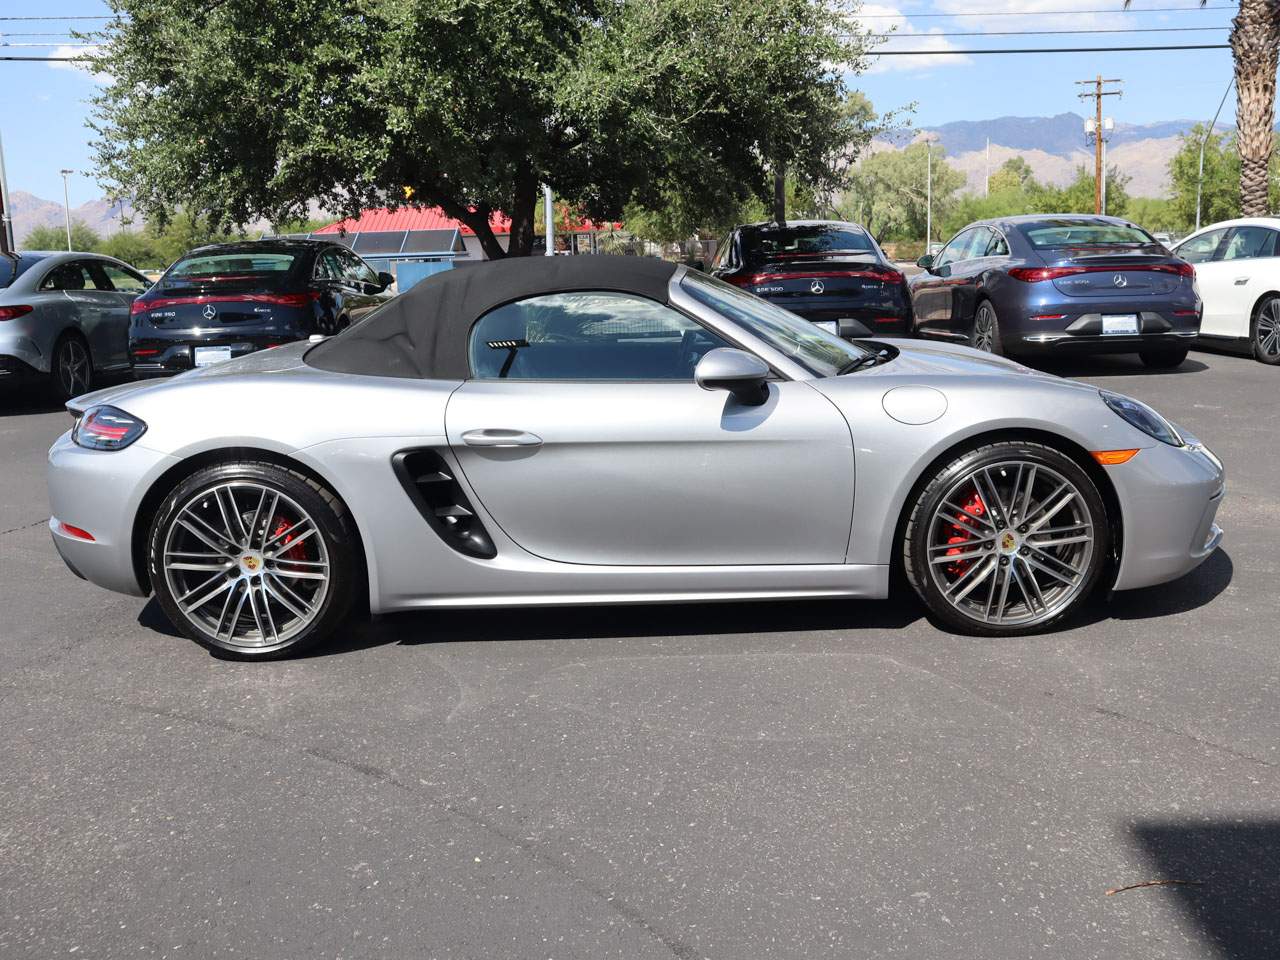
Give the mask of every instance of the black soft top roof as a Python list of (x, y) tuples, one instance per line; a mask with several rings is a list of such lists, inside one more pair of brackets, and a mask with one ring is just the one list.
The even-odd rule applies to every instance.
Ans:
[(406, 378), (460, 380), (469, 378), (467, 335), (476, 320), (497, 306), (532, 296), (570, 291), (599, 290), (631, 293), (667, 304), (669, 281), (679, 265), (655, 259), (624, 256), (579, 256), (514, 258), (443, 271), (424, 280), (388, 303), (367, 319), (306, 352), (305, 363), (316, 368), (345, 373)]

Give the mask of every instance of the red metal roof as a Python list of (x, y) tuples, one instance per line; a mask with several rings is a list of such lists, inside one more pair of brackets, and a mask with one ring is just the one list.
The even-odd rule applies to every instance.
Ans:
[[(474, 231), (464, 224), (445, 215), (441, 209), (434, 207), (414, 207), (406, 206), (393, 210), (382, 208), (364, 210), (358, 218), (350, 218), (329, 225), (313, 232), (320, 234), (327, 234), (367, 232), (388, 232), (412, 230), (430, 230), (459, 229), (464, 236), (474, 236)], [(490, 216), (490, 225), (496, 235), (507, 235), (510, 231), (510, 219), (502, 214), (496, 213)]]

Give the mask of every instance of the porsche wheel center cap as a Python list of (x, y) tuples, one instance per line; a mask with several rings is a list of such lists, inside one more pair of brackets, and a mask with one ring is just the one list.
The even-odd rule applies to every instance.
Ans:
[(1005, 530), (999, 537), (998, 543), (1000, 551), (1007, 555), (1016, 553), (1020, 546), (1018, 538), (1012, 530)]
[(255, 553), (249, 553), (242, 556), (239, 561), (242, 574), (249, 577), (256, 576), (262, 572), (264, 565), (262, 555)]

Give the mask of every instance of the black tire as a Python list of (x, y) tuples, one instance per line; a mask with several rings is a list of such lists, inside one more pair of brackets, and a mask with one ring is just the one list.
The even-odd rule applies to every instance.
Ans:
[(1250, 342), (1252, 354), (1259, 362), (1270, 365), (1280, 364), (1280, 297), (1272, 295), (1263, 298), (1255, 309), (1250, 328)]
[(996, 355), (1004, 355), (1004, 351), (997, 314), (994, 307), (988, 299), (981, 299), (976, 306), (969, 339), (970, 346)]
[(1179, 347), (1175, 348), (1167, 348), (1151, 349), (1139, 351), (1139, 356), (1144, 365), (1153, 369), (1173, 369), (1179, 367), (1187, 358), (1189, 351), (1188, 347)]
[[(1004, 441), (984, 445), (963, 453), (937, 469), (915, 496), (901, 544), (905, 576), (937, 624), (959, 633), (983, 636), (1016, 636), (1045, 631), (1076, 613), (1094, 590), (1110, 555), (1110, 530), (1104, 501), (1086, 471), (1070, 457), (1051, 447), (1027, 441)], [(1052, 565), (1044, 556), (1044, 539), (1032, 547), (1033, 536), (1069, 538), (1070, 533), (1042, 534), (1027, 531), (1066, 494), (1044, 495), (1044, 503), (1032, 498), (1022, 518), (1020, 496), (1008, 496), (1011, 505), (1005, 518), (1005, 496), (1025, 478), (1031, 487), (1044, 482), (1050, 490), (1059, 478), (1068, 481), (1079, 498), (1048, 514), (1051, 525), (1067, 507), (1088, 526), (1089, 542), (1047, 547), (1067, 557), (1088, 551), (1069, 587), (1028, 565), (1035, 562), (1041, 571)], [(974, 472), (987, 468), (989, 480), (1010, 485), (993, 493), (998, 509), (985, 508), (990, 531), (951, 512), (948, 499)], [(998, 616), (1009, 610), (1008, 622), (996, 622), (969, 608), (971, 604), (992, 609), (1001, 586)], [(952, 593), (960, 593), (956, 600), (949, 599), (940, 582), (962, 563), (967, 567), (956, 571)], [(1021, 593), (1022, 615), (1013, 599), (1015, 584)], [(1027, 591), (1022, 577), (1029, 575), (1038, 586)], [(950, 531), (960, 531), (960, 536), (950, 535), (946, 524), (953, 515), (957, 521)], [(1044, 603), (1043, 613), (1037, 615), (1032, 596)], [(1054, 590), (1063, 591), (1056, 601), (1045, 603)], [(970, 517), (981, 517), (984, 509), (977, 505)], [(1071, 565), (1070, 559), (1056, 570), (1062, 575)], [(980, 545), (979, 535), (992, 541), (991, 546)], [(1002, 542), (1005, 534), (1013, 534), (1011, 542)], [(962, 587), (967, 574), (974, 582)], [(1039, 585), (1049, 584), (1043, 597)], [(966, 514), (972, 507), (960, 504)], [(1012, 470), (1020, 464), (1015, 480)]]
[(77, 333), (63, 334), (55, 345), (51, 360), (49, 383), (53, 397), (59, 402), (64, 403), (76, 396), (90, 392), (93, 388), (95, 377), (91, 351), (86, 341)]
[[(340, 625), (350, 610), (360, 577), (358, 538), (344, 505), (333, 493), (303, 474), (267, 462), (244, 461), (208, 466), (180, 482), (162, 503), (149, 530), (147, 553), (148, 569), (156, 597), (169, 620), (181, 633), (225, 657), (244, 660), (266, 660), (297, 654), (322, 641)], [(189, 614), (175, 594), (206, 574), (219, 563), (226, 566), (225, 578), (232, 586), (225, 588), (218, 572), (194, 596), (199, 600), (206, 592), (219, 591), (206, 606)], [(191, 545), (211, 554), (198, 573), (165, 569), (166, 547)], [(235, 534), (238, 515), (239, 529), (248, 535), (239, 545), (224, 537), (220, 547), (206, 536), (191, 540), (191, 510), (212, 520), (215, 527)], [(276, 626), (283, 611), (286, 619), (301, 610), (310, 618), (293, 632)], [(313, 522), (315, 534), (300, 534), (292, 547), (289, 529), (305, 530), (298, 516)], [(222, 608), (214, 630), (200, 618), (211, 615), (221, 601)], [(323, 586), (314, 586), (316, 571), (322, 569), (328, 578)], [(311, 536), (321, 541), (306, 548), (311, 554), (296, 555)], [(246, 618), (251, 618), (244, 636), (236, 635)], [(239, 602), (233, 615), (228, 608), (238, 596)], [(225, 499), (227, 489), (232, 489), (229, 510)], [(260, 635), (256, 641), (251, 635), (255, 623)], [(231, 623), (226, 637), (222, 636), (224, 622)], [(254, 499), (265, 490), (255, 509)], [(187, 524), (177, 524), (180, 514)], [(268, 537), (278, 544), (272, 549)]]

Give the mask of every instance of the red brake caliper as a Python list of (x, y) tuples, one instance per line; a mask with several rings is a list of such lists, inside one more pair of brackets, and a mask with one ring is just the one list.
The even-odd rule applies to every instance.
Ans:
[[(286, 546), (293, 540), (292, 535), (286, 535), (283, 539), (284, 547), (280, 555), (287, 560), (306, 561), (306, 547), (300, 543), (290, 548)], [(283, 534), (294, 525), (278, 515), (275, 521), (276, 527), (266, 539), (270, 540)]]
[[(956, 545), (945, 551), (945, 556), (955, 556), (965, 552), (964, 544), (973, 539), (974, 529), (971, 521), (965, 520), (961, 514), (956, 514), (956, 523), (950, 524), (951, 535), (947, 538), (946, 543)], [(985, 506), (980, 496), (975, 492), (963, 506), (964, 512), (976, 517), (982, 517), (985, 513)], [(972, 562), (972, 558), (955, 561), (947, 565), (946, 570), (953, 578), (962, 575)]]

